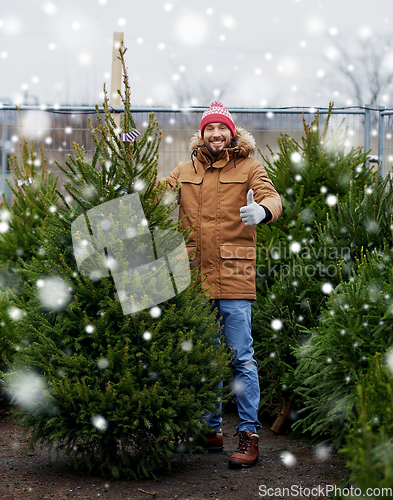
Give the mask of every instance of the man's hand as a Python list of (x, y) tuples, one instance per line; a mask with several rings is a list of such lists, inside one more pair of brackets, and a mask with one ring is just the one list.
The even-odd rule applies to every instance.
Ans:
[(240, 207), (240, 215), (242, 219), (246, 226), (254, 226), (263, 220), (266, 216), (266, 212), (263, 207), (259, 205), (254, 201), (253, 196), (253, 191), (254, 190), (250, 189), (247, 194), (247, 206)]

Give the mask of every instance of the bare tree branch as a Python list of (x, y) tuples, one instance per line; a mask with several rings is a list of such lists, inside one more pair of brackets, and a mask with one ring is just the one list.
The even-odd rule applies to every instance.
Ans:
[[(329, 87), (330, 93), (333, 85), (343, 91), (340, 99), (352, 99), (359, 107), (369, 103), (374, 107), (381, 105), (393, 106), (393, 94), (392, 90), (393, 78), (393, 67), (387, 64), (388, 57), (392, 57), (392, 45), (389, 39), (385, 36), (378, 34), (378, 38), (370, 36), (366, 39), (357, 39), (353, 44), (353, 37), (335, 37), (330, 40), (334, 45), (337, 51), (337, 56), (330, 61), (331, 67), (331, 73), (325, 82)], [(341, 100), (335, 96), (335, 101)]]

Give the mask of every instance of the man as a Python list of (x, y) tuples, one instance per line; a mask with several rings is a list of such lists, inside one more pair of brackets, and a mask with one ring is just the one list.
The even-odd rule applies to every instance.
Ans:
[[(191, 161), (181, 163), (166, 179), (172, 188), (180, 183), (179, 200), (179, 218), (186, 216), (183, 227), (194, 226), (187, 245), (192, 267), (197, 266), (206, 279), (204, 285), (210, 295), (222, 321), (224, 335), (227, 343), (234, 351), (232, 364), (240, 423), (237, 427), (239, 446), (236, 452), (230, 457), (229, 464), (231, 468), (249, 467), (257, 463), (259, 454), (257, 429), (262, 427), (258, 420), (258, 410), (260, 394), (257, 367), (253, 354), (251, 330), (251, 302), (256, 299), (255, 271), (256, 253), (256, 224), (274, 222), (283, 213), (280, 197), (261, 163), (251, 157), (255, 149), (255, 141), (251, 134), (240, 128), (236, 128), (231, 115), (217, 100), (203, 114), (200, 126), (200, 132), (191, 139)], [(205, 439), (205, 448), (209, 450), (223, 450), (223, 437), (221, 429), (221, 415), (204, 416), (212, 431)]]

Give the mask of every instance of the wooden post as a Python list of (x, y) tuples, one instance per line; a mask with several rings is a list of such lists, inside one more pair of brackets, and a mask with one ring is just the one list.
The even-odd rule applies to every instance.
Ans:
[[(111, 107), (118, 108), (121, 104), (121, 100), (117, 90), (121, 90), (122, 86), (122, 66), (121, 62), (118, 58), (119, 54), (119, 49), (124, 38), (124, 32), (114, 32), (113, 41), (112, 64), (111, 84), (110, 93), (110, 98), (109, 103)], [(118, 128), (120, 129), (120, 113), (113, 113), (111, 115), (115, 122)]]

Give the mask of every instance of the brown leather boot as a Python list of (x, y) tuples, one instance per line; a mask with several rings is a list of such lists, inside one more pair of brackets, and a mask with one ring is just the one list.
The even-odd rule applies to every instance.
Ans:
[(195, 440), (195, 444), (202, 447), (205, 450), (209, 452), (219, 452), (223, 450), (223, 433), (221, 429), (218, 431), (214, 431), (205, 435), (201, 435)]
[(239, 439), (239, 444), (238, 449), (234, 452), (230, 458), (229, 463), (229, 468), (242, 468), (251, 467), (258, 462), (259, 454), (258, 441), (259, 443), (259, 436), (251, 432), (245, 431), (241, 431), (238, 433)]

